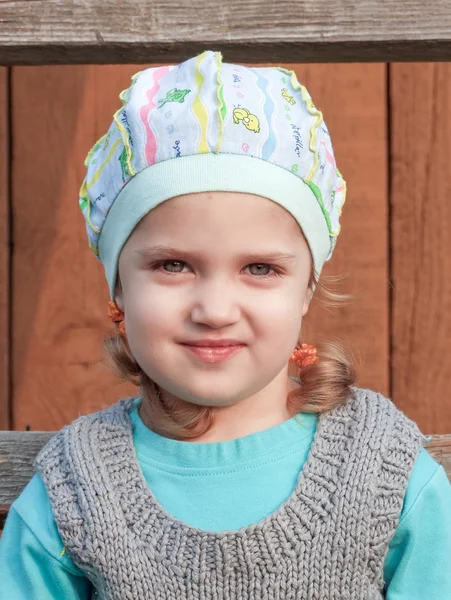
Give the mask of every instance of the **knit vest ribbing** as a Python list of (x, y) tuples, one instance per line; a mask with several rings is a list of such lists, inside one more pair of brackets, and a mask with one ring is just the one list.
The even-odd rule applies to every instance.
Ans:
[(95, 586), (99, 598), (106, 600), (211, 600), (378, 600), (384, 597), (383, 567), (389, 544), (396, 530), (410, 473), (424, 439), (418, 427), (387, 398), (369, 390), (354, 388), (347, 402), (320, 416), (313, 442), (293, 493), (277, 510), (261, 521), (236, 531), (212, 532), (192, 527), (172, 517), (157, 501), (145, 480), (136, 457), (129, 413), (133, 398), (123, 399), (105, 410), (79, 418), (56, 434), (39, 453), (35, 465), (45, 484), (59, 532), (69, 554)]

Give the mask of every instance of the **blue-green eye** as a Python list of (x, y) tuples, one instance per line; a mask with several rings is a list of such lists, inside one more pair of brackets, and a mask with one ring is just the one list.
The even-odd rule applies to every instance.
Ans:
[[(168, 274), (179, 274), (183, 273), (183, 268), (186, 267), (191, 268), (186, 262), (177, 260), (160, 260), (150, 265), (151, 270), (160, 270)], [(244, 268), (249, 269), (251, 274), (252, 275), (258, 278), (267, 278), (281, 275), (281, 271), (275, 266), (265, 263), (252, 263)], [(256, 269), (252, 268), (256, 267)]]

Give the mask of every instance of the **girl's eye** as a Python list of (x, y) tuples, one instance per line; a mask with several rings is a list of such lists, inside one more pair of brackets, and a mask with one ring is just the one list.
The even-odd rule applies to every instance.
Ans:
[[(274, 276), (280, 276), (280, 272), (274, 267), (265, 263), (253, 263), (247, 266), (251, 269), (251, 274), (262, 278), (266, 278)], [(165, 261), (159, 261), (153, 265), (153, 269), (157, 270), (161, 268), (167, 273), (176, 274), (183, 272), (183, 267), (186, 266), (186, 262), (175, 260), (167, 260)], [(165, 268), (170, 265), (169, 269)]]
[(186, 264), (181, 261), (173, 260), (170, 261), (164, 261), (156, 265), (157, 267), (161, 266), (164, 267), (167, 265), (172, 265), (172, 266), (176, 265), (176, 270), (173, 270), (171, 269), (167, 272), (174, 273), (179, 273), (182, 271), (178, 270), (177, 271), (177, 266), (183, 265)]
[[(278, 274), (270, 265), (262, 263), (254, 263), (248, 266), (252, 269), (252, 267), (256, 267), (255, 271), (252, 274), (259, 276), (267, 277), (269, 274), (268, 269), (277, 275)], [(263, 270), (265, 272), (262, 272), (262, 268)]]

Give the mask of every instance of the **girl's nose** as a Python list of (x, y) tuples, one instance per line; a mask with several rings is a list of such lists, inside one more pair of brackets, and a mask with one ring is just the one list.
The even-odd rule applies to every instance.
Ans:
[(197, 324), (202, 324), (207, 325), (213, 328), (221, 328), (238, 322), (240, 318), (240, 310), (237, 298), (232, 286), (224, 282), (217, 281), (201, 286), (193, 303), (191, 314), (192, 321)]

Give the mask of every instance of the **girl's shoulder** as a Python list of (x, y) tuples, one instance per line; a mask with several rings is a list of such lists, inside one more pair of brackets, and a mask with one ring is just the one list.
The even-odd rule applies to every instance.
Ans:
[(397, 406), (392, 399), (377, 391), (367, 388), (351, 386), (349, 395), (346, 401), (332, 409), (337, 418), (349, 418), (356, 423), (359, 422), (365, 426), (374, 428), (387, 444), (395, 444), (395, 439), (406, 442), (414, 440), (419, 446), (428, 440), (428, 436), (423, 435), (416, 422), (410, 418)]
[(387, 433), (399, 434), (399, 429), (403, 428), (406, 434), (418, 438), (421, 442), (428, 441), (429, 437), (423, 434), (415, 421), (408, 416), (403, 410), (396, 406), (395, 402), (390, 398), (381, 393), (371, 389), (355, 386), (351, 386), (351, 393), (349, 397), (348, 402), (345, 406), (349, 406), (358, 413), (366, 418), (370, 422), (379, 421), (382, 417), (385, 424), (390, 426)]
[(91, 429), (96, 429), (101, 424), (107, 428), (122, 427), (131, 427), (130, 412), (133, 407), (139, 399), (139, 397), (128, 397), (120, 399), (103, 409), (94, 412), (79, 416), (54, 434), (41, 449), (34, 461), (35, 470), (39, 471), (38, 466), (49, 454), (57, 452), (60, 447), (65, 445), (65, 440), (69, 437), (75, 436), (77, 438), (81, 436), (88, 435)]
[(35, 473), (29, 482), (18, 497), (11, 506), (10, 512), (17, 514), (20, 518), (24, 528), (30, 531), (42, 547), (56, 560), (61, 563), (64, 567), (75, 575), (83, 575), (81, 570), (74, 564), (72, 560), (64, 550), (64, 545), (59, 534), (53, 514), (49, 498), (43, 482), (38, 473)]
[(418, 438), (420, 446), (410, 474), (403, 507), (402, 518), (406, 516), (417, 501), (420, 495), (426, 491), (435, 495), (449, 498), (451, 494), (451, 485), (443, 466), (428, 452), (423, 443), (429, 440), (429, 436), (422, 433), (416, 422), (406, 415), (390, 398), (379, 392), (369, 389), (354, 386), (352, 389), (353, 393), (350, 402), (365, 402), (368, 408), (376, 404), (384, 410), (384, 406), (396, 422), (394, 435), (398, 432), (398, 427), (406, 426), (410, 434)]

